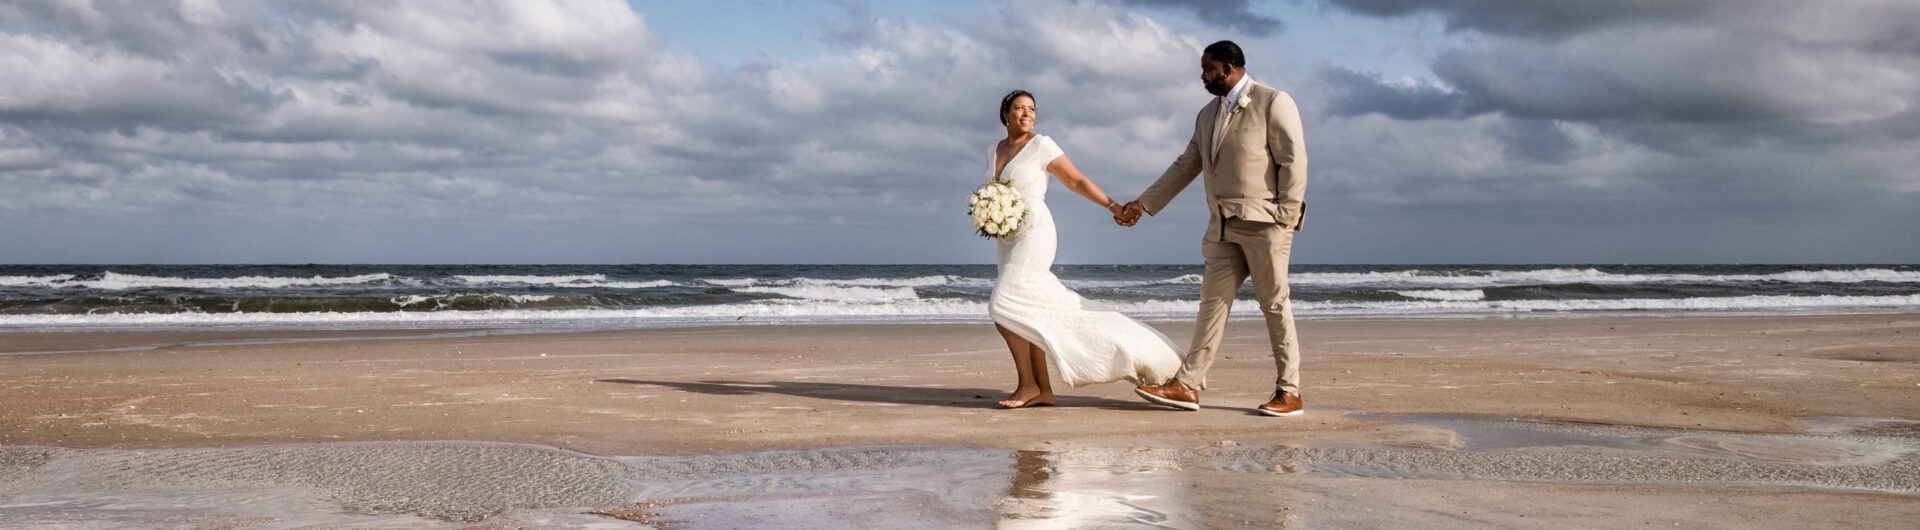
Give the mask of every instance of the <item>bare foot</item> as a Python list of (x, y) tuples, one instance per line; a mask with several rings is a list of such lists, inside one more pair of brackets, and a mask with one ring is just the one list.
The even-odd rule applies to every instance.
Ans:
[(1050, 393), (1042, 393), (1037, 390), (1033, 391), (1017, 390), (1007, 398), (998, 402), (1003, 407), (1009, 409), (1055, 405), (1055, 396)]

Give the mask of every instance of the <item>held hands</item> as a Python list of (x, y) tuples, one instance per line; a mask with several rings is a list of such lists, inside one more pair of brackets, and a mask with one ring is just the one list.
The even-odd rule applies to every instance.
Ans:
[[(1135, 225), (1144, 213), (1144, 206), (1137, 200), (1128, 203), (1120, 208), (1114, 214), (1114, 219), (1117, 225), (1125, 227), (1130, 227)], [(1110, 207), (1110, 211), (1115, 210)]]

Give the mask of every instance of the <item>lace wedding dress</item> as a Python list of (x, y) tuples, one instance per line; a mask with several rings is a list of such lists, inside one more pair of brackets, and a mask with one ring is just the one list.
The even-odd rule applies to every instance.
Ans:
[[(1045, 166), (1064, 153), (1049, 137), (1036, 135), (1006, 164), (1000, 178), (1011, 181), (1029, 212), (1024, 225), (1014, 236), (998, 240), (998, 275), (988, 309), (993, 321), (1046, 351), (1049, 370), (1070, 386), (1126, 380), (1139, 384), (1158, 385), (1175, 375), (1182, 361), (1173, 342), (1161, 332), (1067, 289), (1050, 270), (1057, 250), (1055, 227), (1045, 199), (1049, 178)], [(990, 151), (989, 179), (998, 160), (997, 153)]]

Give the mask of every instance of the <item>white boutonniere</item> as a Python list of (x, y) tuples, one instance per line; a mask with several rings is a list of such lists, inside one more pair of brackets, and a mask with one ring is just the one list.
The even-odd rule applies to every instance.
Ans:
[(1252, 99), (1247, 94), (1241, 94), (1236, 103), (1236, 110), (1244, 109), (1250, 105)]

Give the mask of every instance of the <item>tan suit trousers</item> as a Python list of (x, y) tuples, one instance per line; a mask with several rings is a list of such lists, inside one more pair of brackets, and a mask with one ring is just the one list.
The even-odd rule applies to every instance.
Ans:
[(1251, 276), (1256, 296), (1264, 317), (1278, 373), (1276, 390), (1298, 394), (1300, 351), (1287, 282), (1287, 274), (1294, 231), (1285, 225), (1228, 218), (1221, 220), (1222, 237), (1216, 242), (1212, 236), (1201, 244), (1206, 267), (1201, 287), (1201, 304), (1189, 352), (1175, 378), (1193, 388), (1202, 389), (1206, 386), (1205, 376), (1215, 358), (1224, 335), (1230, 309), (1240, 286)]

